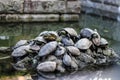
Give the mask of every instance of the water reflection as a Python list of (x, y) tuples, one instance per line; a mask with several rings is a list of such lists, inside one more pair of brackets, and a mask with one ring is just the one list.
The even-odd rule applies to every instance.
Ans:
[[(74, 23), (76, 22), (72, 23), (72, 22), (70, 23), (9, 23), (5, 24), (4, 22), (4, 24), (0, 23), (0, 46), (12, 46), (18, 41), (21, 39), (26, 39), (28, 40), (36, 37), (41, 31), (48, 30), (56, 30), (60, 29), (64, 27), (73, 27), (77, 30), (80, 30), (80, 25), (79, 27), (78, 22)], [(3, 39), (4, 37), (4, 41)]]

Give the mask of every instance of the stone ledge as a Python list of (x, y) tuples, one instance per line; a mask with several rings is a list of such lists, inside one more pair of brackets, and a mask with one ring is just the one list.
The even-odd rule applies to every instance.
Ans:
[(60, 21), (79, 21), (79, 14), (62, 14), (60, 17)]
[(50, 22), (55, 21), (59, 21), (59, 15), (57, 14), (36, 14), (38, 15), (34, 14), (9, 14), (5, 15), (7, 14), (4, 14), (0, 15), (0, 22), (41, 22), (46, 21)]
[(61, 14), (63, 15), (55, 14), (1, 14), (0, 17), (0, 22), (47, 22), (62, 21), (78, 21), (79, 19), (79, 14)]

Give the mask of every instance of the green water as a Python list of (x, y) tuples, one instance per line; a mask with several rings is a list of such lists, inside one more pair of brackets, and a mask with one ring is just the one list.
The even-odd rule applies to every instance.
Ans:
[[(120, 23), (112, 20), (106, 19), (104, 19), (100, 17), (95, 17), (82, 14), (80, 18), (80, 21), (76, 22), (62, 22), (46, 23), (48, 22), (44, 23), (0, 23), (0, 46), (11, 46), (15, 45), (16, 42), (22, 39), (26, 39), (29, 40), (34, 38), (38, 35), (39, 35), (40, 32), (47, 30), (58, 30), (65, 27), (71, 27), (75, 29), (79, 33), (81, 28), (86, 27), (92, 28), (93, 29), (97, 29), (101, 36), (107, 38), (109, 42), (111, 47), (114, 48), (117, 53), (119, 53), (120, 51), (119, 52), (120, 46)], [(14, 69), (13, 70), (10, 64), (11, 60), (9, 59), (6, 60), (0, 60), (0, 76), (8, 75), (6, 76), (8, 76), (16, 74), (16, 70), (15, 72)], [(6, 54), (0, 54), (0, 57), (6, 56)], [(117, 70), (117, 68), (120, 72), (120, 70), (118, 67), (114, 69)], [(114, 80), (118, 80), (116, 79), (111, 79)], [(110, 70), (114, 70), (113, 68)], [(114, 72), (113, 72), (113, 73), (117, 74)], [(108, 76), (110, 76), (109, 74)], [(119, 76), (118, 77), (119, 79)]]

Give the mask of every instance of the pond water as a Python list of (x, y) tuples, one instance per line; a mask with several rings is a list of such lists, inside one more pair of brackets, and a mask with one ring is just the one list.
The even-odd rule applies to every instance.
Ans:
[[(48, 30), (58, 30), (65, 27), (71, 27), (75, 29), (79, 34), (80, 29), (84, 27), (92, 28), (93, 29), (97, 29), (101, 36), (107, 38), (109, 42), (111, 47), (118, 53), (120, 53), (120, 35), (120, 24), (119, 22), (108, 19), (105, 19), (101, 17), (93, 16), (95, 17), (88, 15), (82, 14), (79, 22), (63, 22), (45, 23), (0, 23), (0, 46), (11, 46), (15, 45), (16, 42), (22, 39), (26, 39), (29, 40), (36, 37), (41, 31)], [(78, 72), (74, 74), (61, 77), (58, 79), (56, 80), (75, 80), (119, 80), (120, 78), (120, 68), (119, 64), (117, 65), (116, 65), (95, 71), (90, 71)], [(19, 75), (24, 75), (20, 72), (17, 72), (10, 66), (11, 60), (9, 59), (5, 60), (0, 60), (0, 77), (3, 76)], [(8, 55), (10, 54), (4, 54), (0, 53), (0, 57), (3, 57)], [(0, 80), (2, 80), (1, 78)]]

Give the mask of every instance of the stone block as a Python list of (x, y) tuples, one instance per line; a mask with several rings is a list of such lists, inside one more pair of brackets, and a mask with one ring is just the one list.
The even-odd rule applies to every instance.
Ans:
[(27, 13), (64, 13), (66, 9), (65, 5), (65, 1), (59, 0), (25, 0), (24, 5), (24, 12)]
[(0, 13), (22, 13), (23, 11), (23, 2), (25, 1), (21, 0), (0, 0)]
[(71, 0), (67, 0), (69, 1), (63, 0), (25, 0), (24, 3), (24, 12), (27, 13), (80, 13), (80, 1), (74, 0), (75, 1)]
[(62, 14), (60, 17), (60, 21), (79, 21), (79, 14)]
[(80, 2), (81, 1), (68, 1), (67, 4), (67, 13), (80, 13), (81, 10), (79, 9), (81, 9)]
[(116, 6), (120, 6), (120, 0), (102, 0), (104, 1), (104, 5), (105, 4)]

